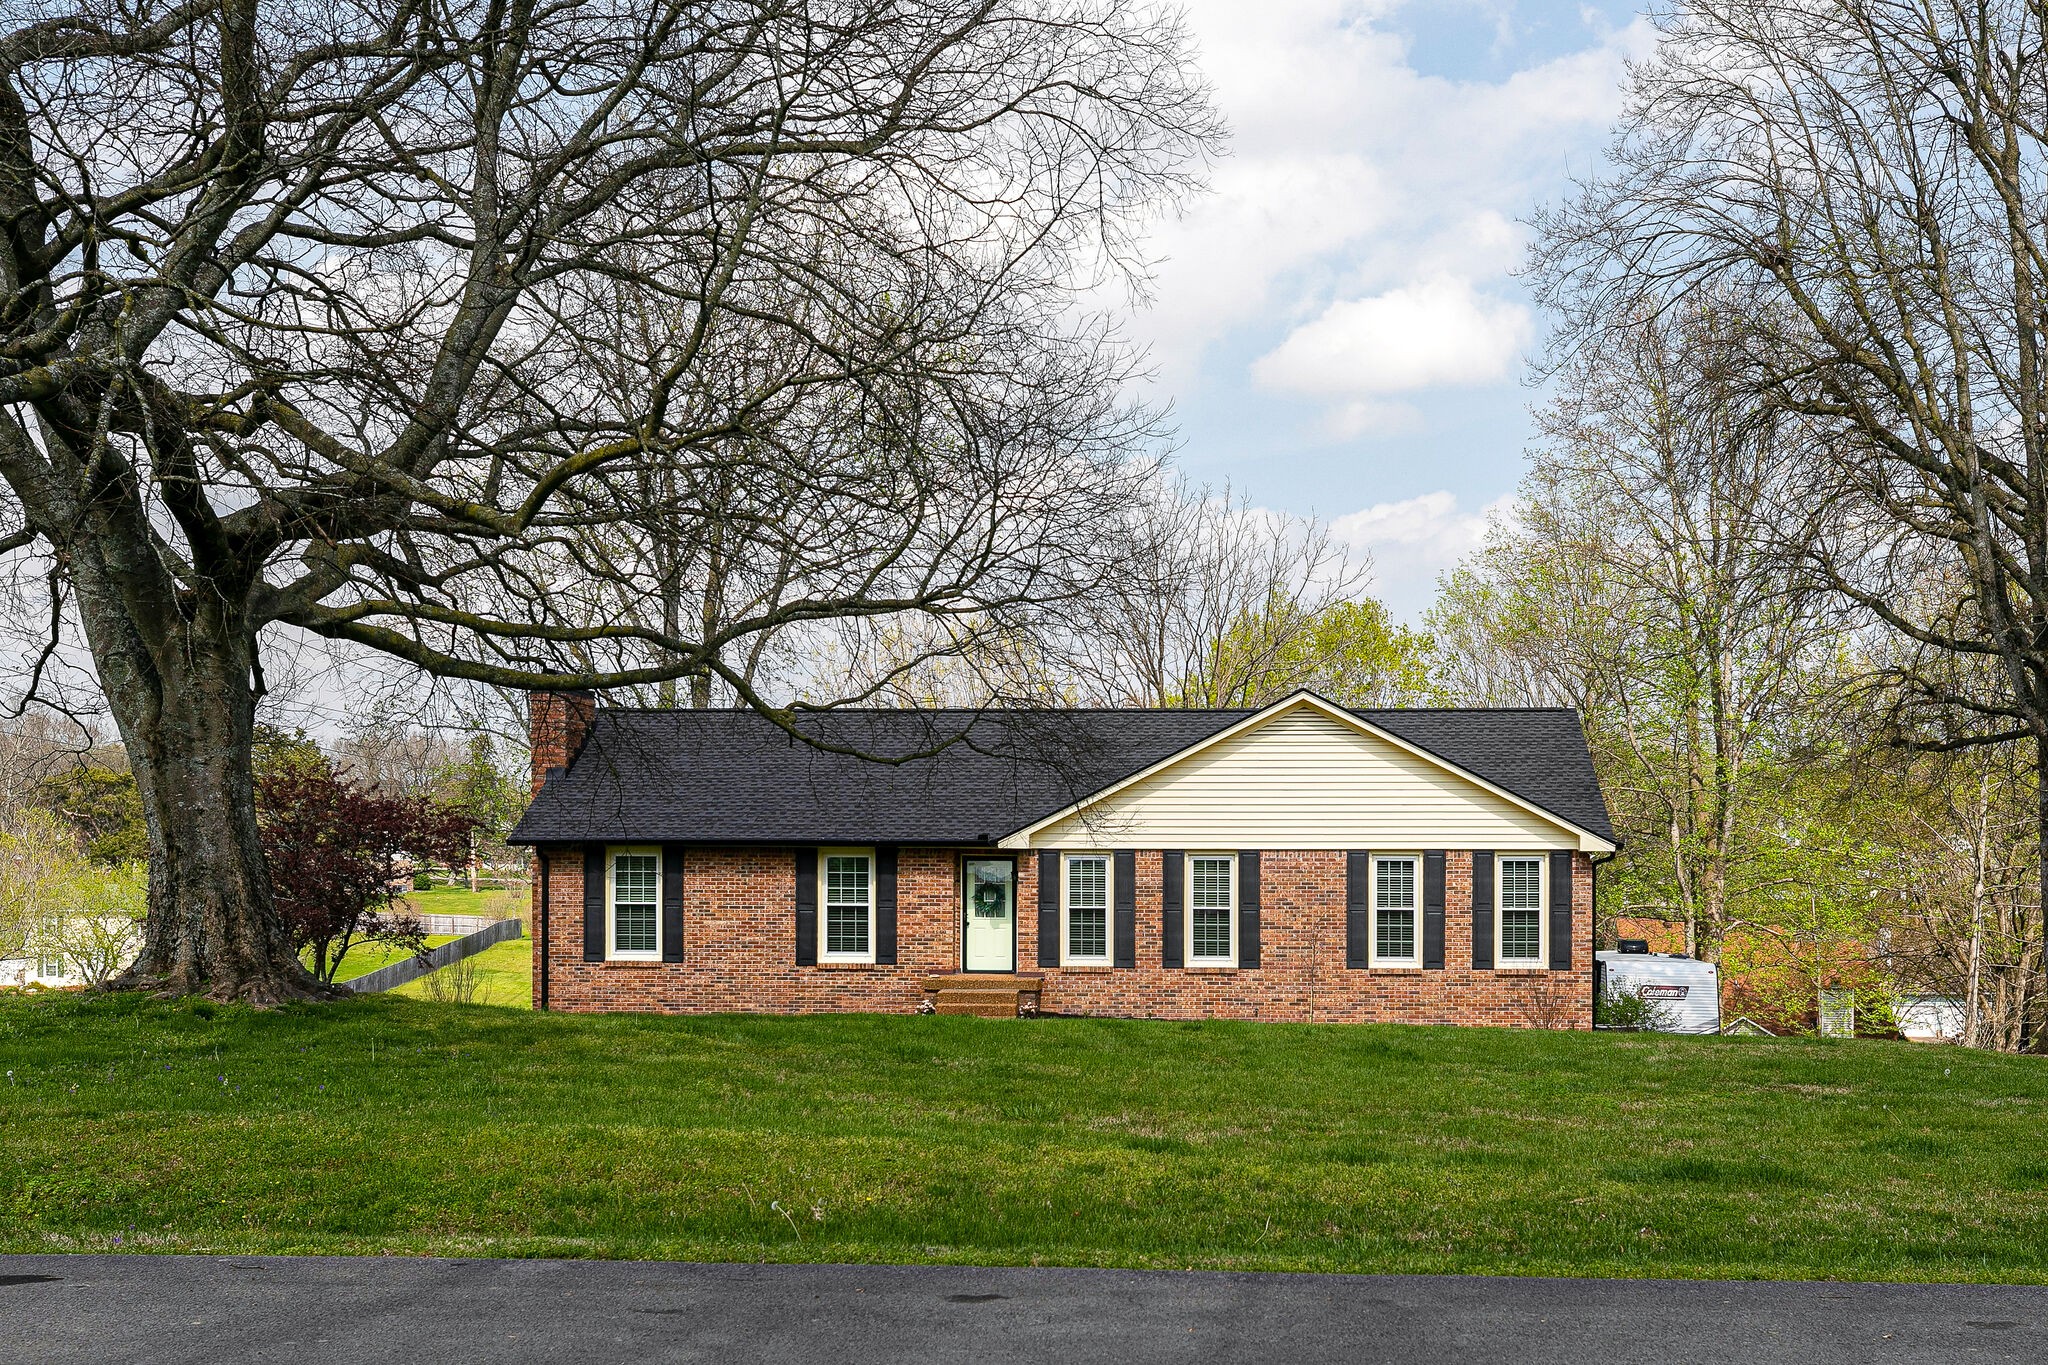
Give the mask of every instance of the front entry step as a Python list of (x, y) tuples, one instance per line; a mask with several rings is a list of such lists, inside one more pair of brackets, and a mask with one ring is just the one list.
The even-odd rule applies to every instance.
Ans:
[(959, 973), (926, 977), (923, 982), (927, 1006), (932, 1013), (1007, 1019), (1037, 1013), (1044, 978), (1036, 974), (985, 973)]

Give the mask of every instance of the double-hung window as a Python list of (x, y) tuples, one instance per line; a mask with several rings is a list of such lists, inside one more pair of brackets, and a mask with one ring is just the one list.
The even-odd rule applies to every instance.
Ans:
[(1374, 858), (1372, 965), (1387, 967), (1420, 967), (1417, 899), (1418, 859), (1411, 855)]
[(1502, 856), (1497, 859), (1495, 882), (1497, 901), (1497, 966), (1514, 968), (1542, 968), (1545, 964), (1545, 876), (1544, 859), (1539, 856)]
[(872, 851), (863, 849), (826, 849), (821, 854), (821, 881), (823, 889), (823, 940), (821, 961), (874, 962), (874, 888)]
[(1236, 858), (1232, 855), (1190, 854), (1187, 864), (1187, 961), (1190, 966), (1234, 966), (1236, 961)]
[(614, 848), (610, 864), (609, 957), (622, 960), (660, 960), (660, 914), (661, 856), (658, 848), (648, 847)]
[(1066, 962), (1071, 965), (1109, 965), (1111, 961), (1109, 925), (1110, 886), (1110, 858), (1103, 854), (1068, 854), (1065, 859)]

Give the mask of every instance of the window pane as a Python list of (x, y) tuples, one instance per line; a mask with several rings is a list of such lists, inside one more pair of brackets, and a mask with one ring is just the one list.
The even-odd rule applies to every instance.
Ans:
[(868, 950), (868, 908), (863, 905), (828, 905), (826, 913), (826, 952), (831, 953), (865, 954)]
[(1376, 880), (1376, 903), (1378, 907), (1392, 909), (1413, 909), (1415, 905), (1415, 863), (1413, 859), (1385, 859), (1378, 861)]
[(657, 947), (656, 918), (655, 906), (647, 904), (619, 904), (616, 910), (614, 933), (614, 949), (623, 952), (653, 952)]
[(1500, 904), (1503, 909), (1518, 909), (1539, 910), (1541, 906), (1541, 861), (1533, 858), (1500, 859), (1499, 866), (1500, 890)]
[(1068, 871), (1069, 905), (1075, 908), (1106, 908), (1107, 859), (1098, 857), (1069, 858), (1067, 865)]
[(1227, 857), (1198, 857), (1191, 860), (1190, 887), (1190, 905), (1197, 909), (1228, 909), (1231, 904), (1231, 876), (1233, 860)]
[(1541, 948), (1540, 912), (1531, 910), (1502, 910), (1502, 958), (1510, 960), (1535, 960), (1540, 958)]
[(653, 855), (619, 855), (615, 861), (615, 897), (620, 902), (651, 902), (655, 899), (658, 883), (658, 859)]
[(869, 860), (866, 855), (835, 855), (826, 857), (826, 899), (828, 904), (845, 904), (865, 906), (868, 902)]
[(1413, 909), (1380, 910), (1377, 915), (1376, 956), (1389, 959), (1409, 959), (1415, 956), (1415, 918)]
[(1226, 959), (1231, 955), (1229, 911), (1197, 908), (1192, 914), (1193, 939), (1192, 956), (1198, 958)]
[(1101, 907), (1091, 908), (1076, 907), (1069, 910), (1069, 956), (1077, 958), (1105, 958), (1107, 954), (1107, 910)]
[(620, 854), (614, 859), (614, 914), (613, 947), (618, 952), (652, 952), (657, 949), (659, 861), (657, 856), (644, 854)]

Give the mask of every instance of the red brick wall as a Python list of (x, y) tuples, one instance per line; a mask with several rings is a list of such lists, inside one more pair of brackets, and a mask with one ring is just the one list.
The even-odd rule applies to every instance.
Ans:
[(533, 692), (528, 694), (528, 710), (532, 791), (537, 794), (551, 769), (566, 767), (583, 745), (595, 716), (596, 706), (594, 693), (578, 691), (574, 692)]
[[(1165, 969), (1161, 959), (1160, 852), (1136, 853), (1136, 968), (1045, 968), (1042, 1007), (1048, 1013), (1163, 1018), (1254, 1018), (1302, 1021), (1453, 1023), (1590, 1028), (1592, 958), (1591, 863), (1583, 853), (1575, 858), (1571, 971), (1475, 971), (1471, 965), (1471, 854), (1447, 854), (1445, 970), (1352, 970), (1345, 967), (1345, 853), (1266, 851), (1261, 856), (1261, 962), (1257, 969)], [(685, 951), (682, 963), (587, 963), (582, 960), (582, 851), (561, 849), (548, 857), (548, 999), (552, 1009), (693, 1012), (911, 1011), (923, 1000), (922, 977), (959, 970), (958, 853), (953, 849), (902, 848), (898, 868), (898, 964), (795, 966), (793, 854), (789, 848), (689, 849), (685, 862)], [(1018, 856), (1018, 967), (1037, 973), (1036, 855)], [(536, 882), (534, 924), (541, 920)]]

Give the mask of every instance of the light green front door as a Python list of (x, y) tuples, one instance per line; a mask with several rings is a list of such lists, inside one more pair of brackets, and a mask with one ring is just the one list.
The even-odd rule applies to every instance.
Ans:
[(965, 861), (964, 894), (963, 966), (969, 971), (1010, 972), (1015, 970), (1015, 928), (1014, 863), (1008, 859), (969, 859)]

